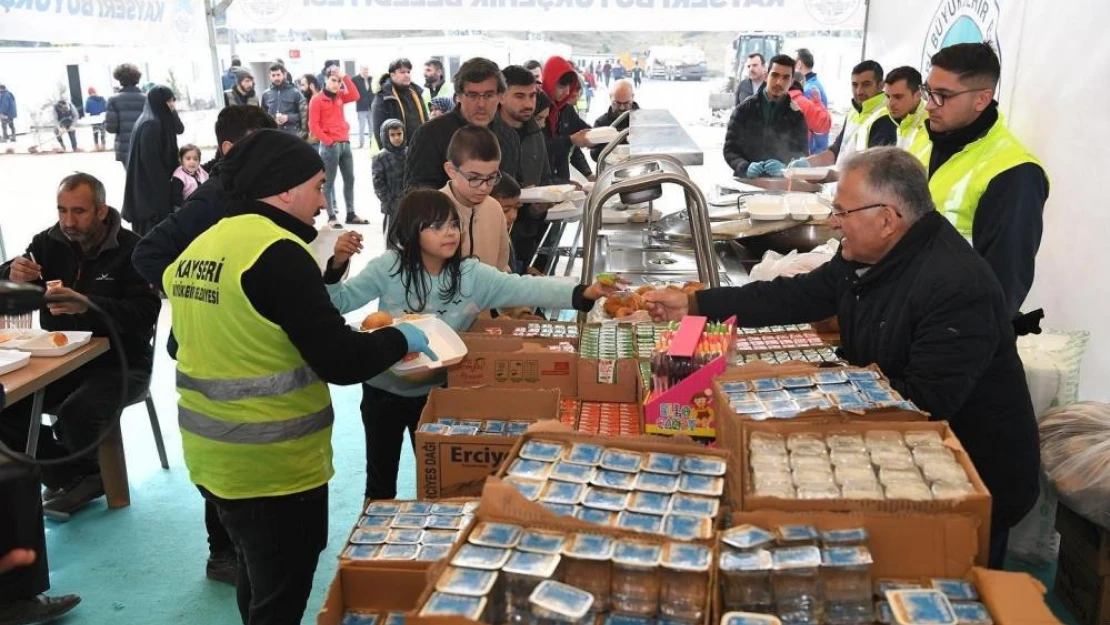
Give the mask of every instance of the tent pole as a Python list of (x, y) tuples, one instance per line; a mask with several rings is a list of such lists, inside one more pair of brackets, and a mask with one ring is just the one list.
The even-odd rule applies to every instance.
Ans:
[(861, 62), (867, 59), (867, 46), (871, 4), (872, 0), (865, 0), (865, 13), (864, 28), (861, 49)]
[(223, 88), (222, 84), (222, 73), (219, 61), (215, 28), (215, 20), (216, 16), (225, 12), (232, 0), (205, 0), (205, 17), (209, 48), (213, 74), (214, 97), (213, 101), (217, 110), (223, 108), (222, 99)]

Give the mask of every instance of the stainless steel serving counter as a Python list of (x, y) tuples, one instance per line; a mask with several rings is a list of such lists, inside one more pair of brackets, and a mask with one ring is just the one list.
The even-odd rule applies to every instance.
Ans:
[(704, 153), (669, 111), (656, 109), (639, 109), (631, 112), (628, 141), (629, 145), (629, 155), (634, 156), (666, 154), (675, 157), (685, 166), (702, 165), (704, 161)]

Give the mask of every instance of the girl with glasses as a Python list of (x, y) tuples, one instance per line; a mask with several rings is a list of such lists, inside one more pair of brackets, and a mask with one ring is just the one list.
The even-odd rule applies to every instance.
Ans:
[[(461, 224), (455, 204), (442, 192), (426, 190), (413, 190), (402, 199), (387, 241), (387, 252), (369, 262), (359, 274), (340, 284), (352, 254), (360, 251), (357, 241), (346, 235), (339, 239), (325, 277), (333, 304), (344, 314), (378, 300), (378, 310), (388, 312), (395, 320), (407, 314), (435, 315), (459, 332), (467, 330), (483, 309), (518, 306), (570, 308), (588, 312), (598, 298), (615, 290), (597, 283), (585, 287), (551, 279), (507, 274), (464, 255), (461, 245)], [(363, 383), (362, 417), (366, 434), (367, 466), (366, 498), (378, 500), (395, 498), (397, 472), (403, 438), (407, 430), (410, 445), (430, 389), (444, 385), (447, 376), (443, 369), (426, 374), (401, 377), (389, 370)]]

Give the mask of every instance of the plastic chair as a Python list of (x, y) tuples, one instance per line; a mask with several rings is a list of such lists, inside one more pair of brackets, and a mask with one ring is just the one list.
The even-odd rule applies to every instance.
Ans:
[(141, 396), (127, 406), (130, 407), (141, 403), (145, 403), (153, 434), (162, 469), (168, 470), (169, 466), (163, 438), (155, 406), (148, 387)]

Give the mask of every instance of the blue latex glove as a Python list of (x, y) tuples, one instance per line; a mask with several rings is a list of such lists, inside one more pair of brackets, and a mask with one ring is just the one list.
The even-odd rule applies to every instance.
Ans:
[(784, 166), (783, 163), (777, 160), (772, 159), (763, 162), (763, 168), (765, 176), (772, 177), (783, 177)]
[(408, 347), (408, 353), (420, 352), (426, 355), (434, 361), (439, 360), (438, 356), (430, 347), (429, 341), (425, 332), (413, 324), (407, 323), (399, 323), (392, 326), (403, 334), (406, 340)]
[(810, 162), (805, 158), (798, 158), (793, 160), (788, 163), (787, 168), (810, 168), (811, 166)]
[(751, 179), (761, 177), (765, 171), (763, 162), (753, 162), (749, 164), (746, 173), (746, 177)]

